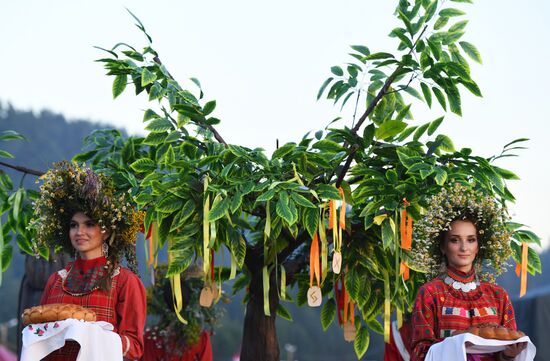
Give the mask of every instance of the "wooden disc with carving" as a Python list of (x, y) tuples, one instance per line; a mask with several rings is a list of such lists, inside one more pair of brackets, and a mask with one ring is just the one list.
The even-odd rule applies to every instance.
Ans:
[(206, 286), (204, 287), (203, 287), (200, 294), (199, 303), (202, 307), (211, 307), (214, 299), (212, 289), (210, 286)]
[(317, 307), (321, 305), (322, 301), (322, 294), (320, 288), (317, 286), (313, 286), (308, 289), (307, 295), (308, 305), (311, 307)]
[(332, 264), (332, 269), (335, 274), (339, 274), (341, 270), (342, 262), (342, 255), (340, 252), (336, 251), (333, 253)]
[(344, 336), (345, 341), (349, 342), (353, 342), (355, 340), (356, 336), (356, 328), (354, 324), (349, 320), (348, 320), (344, 326), (343, 330)]

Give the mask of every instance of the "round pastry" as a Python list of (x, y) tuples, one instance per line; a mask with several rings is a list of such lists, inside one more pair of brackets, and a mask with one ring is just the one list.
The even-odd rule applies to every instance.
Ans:
[(499, 340), (512, 340), (514, 339), (510, 337), (512, 336), (507, 328), (501, 327), (497, 327), (499, 328), (495, 328), (495, 338)]
[(480, 329), (478, 327), (472, 326), (474, 327), (470, 327), (467, 332), (468, 332), (476, 336), (479, 336)]
[(94, 311), (78, 305), (72, 304), (59, 304), (52, 304), (36, 306), (28, 309), (25, 309), (21, 317), (24, 325), (48, 322), (58, 321), (72, 318), (92, 322), (96, 321), (96, 315)]
[(490, 339), (495, 339), (496, 337), (495, 332), (495, 328), (491, 327), (484, 327), (479, 329), (479, 336), (483, 338)]

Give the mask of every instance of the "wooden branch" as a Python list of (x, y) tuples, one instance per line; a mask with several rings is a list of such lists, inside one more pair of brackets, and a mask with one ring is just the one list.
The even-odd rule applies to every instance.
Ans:
[[(375, 108), (384, 95), (386, 94), (388, 89), (395, 79), (397, 77), (398, 73), (403, 67), (401, 64), (395, 70), (386, 80), (383, 86), (373, 100), (369, 105), (357, 123), (352, 129), (351, 132), (355, 135), (369, 115), (373, 112)], [(341, 171), (336, 184), (338, 188), (340, 184), (348, 170), (351, 164), (351, 162), (356, 152), (352, 150), (349, 155), (344, 166)], [(410, 55), (414, 50), (418, 42), (421, 38), (427, 28), (426, 24), (413, 45), (410, 50), (408, 54)]]
[[(212, 125), (208, 124), (203, 124), (197, 123), (203, 128), (205, 128), (212, 132), (215, 138), (218, 142), (223, 144), (227, 146), (227, 143), (219, 133)], [(160, 58), (154, 56), (153, 61), (158, 64), (162, 65)], [(175, 81), (174, 77), (167, 70), (168, 75), (171, 79)]]
[(45, 172), (34, 170), (29, 168), (18, 166), (11, 165), (2, 161), (0, 161), (0, 165), (8, 168), (16, 170), (23, 173), (28, 174), (34, 175), (39, 177), (43, 175), (44, 173)]

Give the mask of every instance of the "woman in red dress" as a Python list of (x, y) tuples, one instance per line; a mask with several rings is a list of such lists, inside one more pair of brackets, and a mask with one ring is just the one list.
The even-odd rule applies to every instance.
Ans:
[[(47, 283), (40, 304), (66, 303), (77, 304), (96, 311), (97, 321), (110, 322), (121, 339), (123, 358), (132, 360), (139, 358), (143, 352), (143, 332), (146, 314), (146, 294), (143, 284), (135, 273), (135, 240), (143, 217), (127, 202), (124, 194), (116, 194), (115, 190), (108, 178), (87, 168), (83, 168), (68, 162), (61, 162), (43, 176), (40, 198), (36, 203), (35, 217), (33, 223), (37, 231), (37, 239), (39, 244), (75, 253), (75, 260), (65, 268), (51, 275)], [(75, 341), (67, 341), (65, 346), (47, 356), (45, 360), (76, 360), (80, 347)], [(131, 270), (121, 266), (121, 261), (125, 257)]]
[[(431, 200), (428, 214), (416, 224), (413, 233), (416, 245), (413, 251), (417, 264), (424, 262), (437, 277), (422, 286), (418, 291), (412, 315), (412, 350), (411, 361), (423, 361), (431, 345), (441, 341), (456, 331), (465, 330), (471, 326), (482, 325), (504, 326), (509, 329), (516, 330), (514, 311), (507, 292), (492, 281), (484, 281), (501, 272), (505, 262), (510, 256), (510, 235), (506, 228), (504, 213), (494, 200), (461, 185), (455, 185), (451, 191), (443, 191)], [(526, 343), (509, 345), (502, 352), (480, 355), (468, 355), (468, 360), (493, 361), (511, 361), (526, 347)], [(493, 275), (481, 275), (481, 267), (487, 265), (487, 259), (493, 268)]]

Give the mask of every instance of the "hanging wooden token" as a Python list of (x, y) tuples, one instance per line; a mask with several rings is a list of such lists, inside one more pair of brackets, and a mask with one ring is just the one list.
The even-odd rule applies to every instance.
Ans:
[(207, 286), (203, 287), (200, 294), (199, 303), (202, 307), (211, 307), (214, 298), (213, 295), (212, 289), (210, 286)]
[(335, 274), (339, 274), (341, 270), (342, 262), (342, 257), (341, 252), (335, 251), (333, 254), (332, 263), (332, 267), (333, 271)]
[(352, 320), (348, 320), (344, 326), (343, 330), (344, 336), (345, 341), (349, 342), (353, 342), (355, 340), (356, 336), (356, 329), (355, 325), (350, 321)]
[(308, 289), (307, 295), (308, 303), (309, 307), (317, 307), (321, 305), (322, 301), (322, 294), (320, 288), (317, 286), (313, 286)]
[(212, 283), (212, 285), (210, 287), (212, 292), (212, 296), (215, 301), (218, 298), (219, 290), (216, 284), (217, 283)]

